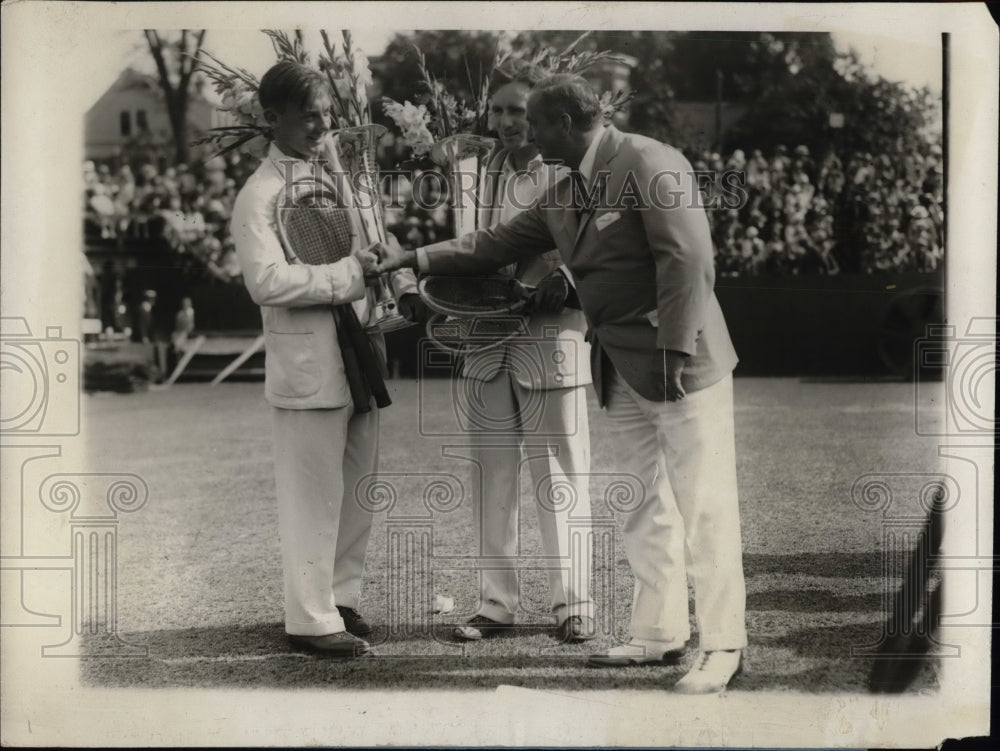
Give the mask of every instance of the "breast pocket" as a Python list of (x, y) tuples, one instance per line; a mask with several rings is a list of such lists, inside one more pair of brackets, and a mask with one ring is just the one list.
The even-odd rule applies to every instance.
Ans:
[(320, 369), (316, 354), (314, 336), (313, 332), (299, 333), (290, 333), (267, 331), (266, 338), (266, 355), (265, 366), (269, 389), (276, 396), (299, 398), (309, 397), (318, 392), (320, 385)]

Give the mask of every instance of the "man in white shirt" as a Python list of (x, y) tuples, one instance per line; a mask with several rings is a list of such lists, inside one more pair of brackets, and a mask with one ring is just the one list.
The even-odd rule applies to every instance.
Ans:
[[(502, 272), (542, 289), (542, 302), (531, 315), (528, 334), (515, 338), (509, 345), (467, 357), (461, 367), (458, 409), (469, 438), (473, 463), (472, 493), (475, 524), (484, 565), (480, 573), (480, 605), (474, 617), (454, 630), (455, 639), (471, 641), (497, 635), (513, 625), (519, 604), (516, 558), (520, 546), (519, 497), (522, 445), (534, 492), (557, 637), (562, 642), (581, 642), (595, 637), (594, 606), (589, 593), (592, 549), (589, 496), (590, 442), (585, 386), (590, 383), (589, 347), (584, 340), (586, 324), (582, 311), (564, 306), (572, 285), (556, 249), (505, 268)], [(503, 147), (492, 160), (480, 196), (480, 226), (491, 226), (511, 218), (533, 205), (555, 175), (529, 140), (526, 109), (531, 80), (511, 77), (491, 97), (491, 114)]]
[[(377, 469), (378, 410), (353, 404), (330, 306), (353, 303), (362, 321), (365, 317), (366, 280), (374, 277), (375, 256), (367, 248), (327, 265), (288, 264), (276, 228), (276, 206), (291, 179), (313, 178), (329, 138), (331, 101), (327, 81), (319, 71), (287, 61), (274, 65), (262, 78), (258, 95), (274, 136), (267, 156), (241, 190), (233, 208), (231, 231), (246, 287), (261, 309), (266, 346), (265, 398), (271, 404), (279, 527), (283, 569), (286, 631), (295, 647), (337, 658), (352, 658), (369, 652), (369, 644), (361, 638), (373, 630), (358, 612), (363, 568), (372, 519), (353, 494), (358, 480)], [(384, 358), (384, 342), (379, 334), (370, 338)]]
[(645, 491), (621, 518), (626, 553), (635, 578), (629, 642), (590, 657), (591, 664), (612, 667), (679, 662), (690, 637), (688, 577), (694, 590), (700, 654), (673, 690), (690, 694), (721, 692), (741, 669), (746, 644), (745, 591), (735, 453), (732, 371), (738, 361), (714, 290), (714, 254), (709, 227), (691, 165), (677, 150), (648, 138), (605, 125), (597, 95), (583, 77), (562, 74), (537, 83), (529, 97), (527, 112), (535, 142), (544, 159), (560, 161), (576, 173), (553, 184), (538, 204), (500, 225), (409, 253), (397, 247), (379, 247), (381, 272), (413, 267), (429, 273), (476, 274), (546, 254), (554, 244), (573, 275), (577, 296), (588, 318), (593, 380), (599, 403), (605, 407), (613, 441), (624, 448), (618, 472), (641, 479)]

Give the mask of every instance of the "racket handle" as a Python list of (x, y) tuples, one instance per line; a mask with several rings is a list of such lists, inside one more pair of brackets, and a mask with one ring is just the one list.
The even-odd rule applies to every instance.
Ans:
[(352, 307), (346, 305), (343, 312), (347, 332), (357, 356), (357, 360), (366, 383), (375, 399), (377, 405), (380, 409), (389, 406), (392, 402), (384, 382), (381, 364), (376, 354), (372, 341), (362, 327)]
[(349, 331), (344, 310), (334, 307), (332, 310), (342, 357), (345, 369), (345, 373), (354, 406), (355, 414), (371, 412), (371, 393)]

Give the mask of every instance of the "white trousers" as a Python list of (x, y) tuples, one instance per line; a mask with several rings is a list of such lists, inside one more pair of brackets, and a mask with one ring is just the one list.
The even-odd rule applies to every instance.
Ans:
[(520, 602), (516, 561), (520, 552), (519, 523), (520, 468), (523, 448), (534, 490), (552, 607), (558, 624), (571, 615), (594, 616), (594, 606), (590, 594), (592, 546), (589, 496), (590, 440), (585, 386), (531, 392), (518, 384), (506, 368), (490, 381), (461, 380), (457, 400), (463, 428), (469, 432), (470, 454), (473, 461), (471, 492), (475, 527), (478, 532), (481, 558), (480, 583), (481, 602), (477, 613), (502, 623), (513, 623)]
[(696, 621), (702, 650), (738, 649), (747, 645), (745, 622), (745, 589), (736, 473), (732, 375), (677, 402), (653, 402), (637, 394), (617, 373), (613, 373), (608, 387), (607, 413), (613, 440), (625, 449), (622, 470), (642, 479), (646, 498), (622, 515), (624, 545), (635, 579), (630, 632), (632, 637), (684, 643), (690, 636), (687, 578), (694, 588)]
[(344, 631), (344, 623), (335, 606), (358, 607), (364, 562), (373, 517), (356, 502), (355, 488), (360, 478), (377, 470), (378, 434), (378, 409), (357, 416), (350, 405), (338, 409), (272, 410), (276, 485), (284, 586), (286, 632), (295, 635), (322, 635)]

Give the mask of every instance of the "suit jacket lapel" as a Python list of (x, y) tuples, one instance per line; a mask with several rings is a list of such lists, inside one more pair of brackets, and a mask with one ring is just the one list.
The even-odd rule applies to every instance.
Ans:
[(594, 212), (593, 210), (588, 210), (582, 214), (581, 220), (577, 221), (576, 216), (576, 211), (572, 212), (574, 217), (573, 221), (578, 224), (577, 230), (575, 234), (574, 248), (576, 247)]
[[(606, 170), (607, 166), (614, 158), (620, 145), (620, 133), (612, 126), (607, 126), (605, 130), (595, 158), (591, 178), (591, 184), (588, 188), (589, 191), (596, 184), (601, 172)], [(596, 211), (596, 207), (585, 212), (580, 220), (575, 235), (574, 250), (578, 244), (585, 230)], [(605, 200), (606, 196), (602, 196), (600, 200)], [(575, 211), (571, 211), (575, 220)]]

